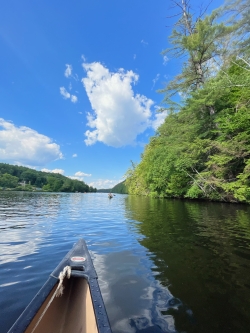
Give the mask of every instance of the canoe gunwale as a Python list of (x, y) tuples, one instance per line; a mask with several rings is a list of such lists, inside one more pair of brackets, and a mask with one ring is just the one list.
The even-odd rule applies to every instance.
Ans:
[[(88, 285), (92, 301), (93, 309), (95, 314), (96, 324), (99, 333), (112, 333), (109, 321), (103, 300), (98, 282), (98, 278), (85, 242), (83, 239), (80, 239), (68, 253), (50, 275), (48, 279), (29, 304), (14, 324), (7, 333), (23, 333), (27, 328), (53, 289), (59, 281), (58, 276), (65, 266), (70, 266), (74, 269), (71, 270), (71, 277), (85, 279)], [(76, 264), (70, 259), (75, 256), (85, 257), (85, 261), (81, 264)]]

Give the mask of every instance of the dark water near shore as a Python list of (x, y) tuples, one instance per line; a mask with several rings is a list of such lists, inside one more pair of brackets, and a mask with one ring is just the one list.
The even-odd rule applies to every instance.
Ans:
[(243, 205), (153, 199), (122, 195), (117, 195), (110, 201), (105, 194), (79, 194), (0, 192), (0, 333), (5, 333), (45, 281), (53, 269), (79, 238), (84, 238), (88, 246), (99, 277), (99, 282), (111, 324), (114, 333), (130, 332), (211, 333), (231, 332), (244, 333), (250, 332), (250, 207)]

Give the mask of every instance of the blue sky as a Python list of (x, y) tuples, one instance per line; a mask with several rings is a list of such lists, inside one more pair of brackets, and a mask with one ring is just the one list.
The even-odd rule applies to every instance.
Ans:
[[(88, 184), (98, 188), (109, 188), (121, 181), (132, 160), (138, 162), (145, 146), (159, 124), (164, 120), (165, 114), (156, 113), (164, 96), (155, 91), (163, 88), (166, 84), (180, 69), (180, 60), (170, 59), (161, 55), (161, 51), (169, 47), (168, 40), (175, 18), (166, 18), (173, 14), (170, 0), (115, 0), (39, 1), (28, 1), (10, 0), (1, 3), (0, 22), (0, 43), (1, 47), (0, 76), (0, 162), (27, 166), (40, 170), (50, 170), (83, 180)], [(217, 0), (212, 3), (210, 10), (223, 2)]]

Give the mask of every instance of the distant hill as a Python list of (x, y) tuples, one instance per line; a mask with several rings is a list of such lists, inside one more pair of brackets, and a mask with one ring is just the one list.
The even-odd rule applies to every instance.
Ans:
[(109, 189), (98, 189), (97, 192), (102, 193), (107, 193), (112, 192), (110, 193), (126, 194), (128, 193), (127, 188), (125, 184), (125, 181), (121, 182), (114, 186), (113, 188)]
[(60, 174), (47, 172), (38, 171), (26, 167), (1, 163), (0, 164), (0, 190), (4, 190), (7, 189), (12, 190), (33, 191), (38, 190), (50, 192), (96, 192), (96, 189), (79, 180), (69, 178)]
[(113, 190), (111, 189), (97, 189), (97, 192), (102, 193), (109, 193)]

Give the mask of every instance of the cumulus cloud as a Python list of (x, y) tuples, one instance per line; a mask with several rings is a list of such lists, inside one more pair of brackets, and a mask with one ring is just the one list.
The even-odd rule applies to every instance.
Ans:
[(150, 126), (151, 108), (153, 101), (142, 95), (134, 93), (133, 86), (138, 80), (139, 76), (132, 71), (127, 71), (120, 69), (116, 72), (111, 72), (99, 62), (92, 63), (82, 63), (87, 75), (82, 81), (94, 113), (88, 113), (87, 118), (88, 122), (87, 125), (92, 129), (85, 132), (86, 138), (85, 142), (87, 146), (94, 144), (98, 141), (110, 146), (119, 147), (126, 145), (133, 144), (138, 134), (142, 133)]
[(76, 172), (73, 176), (69, 176), (69, 178), (78, 180), (83, 181), (84, 179), (84, 177), (90, 177), (93, 175), (85, 173), (81, 171)]
[(70, 96), (71, 96), (69, 92), (68, 93), (65, 87), (60, 87), (60, 94), (66, 99), (70, 98)]
[(73, 70), (72, 66), (68, 64), (66, 64), (66, 69), (64, 73), (65, 77), (69, 78), (72, 74), (72, 70)]
[(63, 175), (64, 174), (64, 170), (62, 169), (53, 169), (51, 170), (46, 168), (42, 168), (44, 169), (41, 169), (41, 171), (51, 173), (57, 173)]
[(63, 155), (60, 150), (60, 146), (57, 144), (52, 142), (50, 138), (28, 127), (23, 126), (17, 127), (10, 121), (6, 121), (2, 118), (0, 118), (0, 152), (1, 160), (10, 162), (18, 164), (33, 165), (37, 166), (45, 164), (55, 160), (63, 158)]
[(71, 95), (71, 102), (76, 103), (78, 99), (77, 96), (73, 95)]
[(91, 177), (91, 174), (87, 174), (83, 172), (79, 171), (75, 173), (75, 176), (80, 177), (87, 177), (85, 176), (90, 177)]
[(65, 99), (69, 99), (70, 97), (71, 102), (76, 103), (78, 99), (77, 96), (73, 95), (72, 95), (67, 91), (65, 87), (60, 87), (60, 93), (63, 97)]
[(152, 120), (152, 126), (156, 131), (158, 127), (164, 123), (165, 119), (167, 116), (167, 111), (162, 111), (164, 112), (158, 113), (155, 114), (155, 118), (156, 119)]
[(123, 180), (116, 180), (102, 179), (98, 179), (94, 181), (90, 183), (88, 183), (90, 187), (91, 186), (98, 189), (110, 189), (112, 188)]
[(77, 154), (73, 154), (72, 157), (75, 158), (77, 157)]

